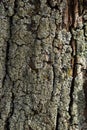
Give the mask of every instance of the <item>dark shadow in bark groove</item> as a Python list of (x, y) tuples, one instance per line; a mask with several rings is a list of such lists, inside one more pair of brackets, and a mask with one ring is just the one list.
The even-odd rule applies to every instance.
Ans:
[[(75, 77), (76, 77), (76, 72), (77, 72), (77, 66), (76, 66), (76, 63), (77, 63), (77, 54), (75, 54), (75, 56), (73, 56), (74, 57), (73, 74), (72, 76), (73, 78), (71, 83), (71, 89), (70, 89), (70, 103), (69, 103), (69, 115), (70, 115), (70, 123), (72, 124), (72, 121), (73, 121), (73, 116), (72, 116), (72, 106), (73, 106), (73, 92), (74, 92), (74, 86), (75, 86)], [(73, 42), (74, 41), (73, 38), (72, 39), (71, 42)], [(76, 43), (74, 43), (75, 45), (76, 46)], [(75, 50), (75, 53), (76, 53), (76, 50)], [(76, 47), (77, 48), (77, 47)], [(73, 53), (73, 52), (72, 52)], [(73, 54), (72, 55), (73, 55)]]
[(11, 106), (10, 111), (7, 118), (5, 122), (5, 125), (4, 130), (10, 130), (10, 119), (12, 116), (14, 112), (14, 97), (15, 99), (14, 93), (12, 93), (11, 102)]
[[(71, 125), (72, 125), (73, 119), (72, 113), (73, 101), (73, 95), (75, 83), (75, 79), (77, 74), (77, 46), (76, 42), (73, 37), (72, 30), (72, 26), (70, 27), (70, 31), (72, 35), (72, 37), (70, 42), (72, 49), (72, 56), (74, 60), (74, 62), (72, 68), (72, 73), (73, 71), (72, 76), (73, 78), (72, 79), (70, 93), (70, 97), (69, 110), (70, 119), (69, 120)], [(74, 45), (75, 47), (76, 48), (73, 47)], [(75, 54), (74, 55), (74, 53), (75, 53)]]
[(59, 10), (59, 8), (57, 4), (54, 6), (51, 4), (50, 0), (47, 0), (47, 4), (52, 10), (54, 10), (52, 9)]
[(72, 72), (72, 79), (70, 93), (70, 97), (69, 110), (70, 120), (69, 118), (70, 125), (72, 125), (73, 119), (72, 111), (73, 103), (73, 95), (75, 83), (75, 79), (77, 74), (77, 44), (75, 39), (74, 41), (74, 37), (72, 31), (74, 28), (75, 30), (75, 23), (76, 19), (75, 12), (77, 6), (75, 5), (78, 5), (78, 1), (72, 0), (74, 1), (71, 0), (69, 1), (68, 2), (69, 10), (68, 14), (69, 12), (69, 19), (68, 17), (69, 21), (69, 30), (72, 36), (71, 39), (70, 43), (72, 50), (72, 54), (71, 55), (73, 59), (72, 70), (73, 74)]
[(55, 85), (55, 76), (56, 78), (55, 73), (55, 69), (54, 65), (52, 65), (53, 71), (53, 86), (52, 84), (53, 88), (51, 95), (51, 101), (52, 101), (54, 97)]
[(84, 96), (85, 100), (84, 98), (85, 102), (84, 115), (85, 119), (86, 127), (87, 130), (87, 71), (86, 73), (87, 70), (85, 70), (85, 80), (83, 84), (84, 94), (85, 98)]
[(8, 57), (9, 53), (9, 45), (10, 47), (8, 40), (7, 43), (6, 51), (5, 64), (5, 75), (2, 82), (2, 88), (4, 86), (6, 78), (6, 76), (8, 73), (8, 65), (9, 55)]
[[(2, 82), (2, 86), (4, 86), (6, 77), (7, 74), (9, 76), (8, 71), (8, 66), (9, 56), (9, 52), (10, 44), (12, 36), (12, 30), (13, 20), (13, 16), (16, 14), (17, 10), (17, 0), (15, 0), (14, 3), (14, 14), (13, 15), (9, 17), (9, 37), (7, 42), (6, 51), (5, 65), (5, 75)], [(9, 77), (9, 78), (10, 78), (11, 77)]]
[(56, 126), (55, 130), (59, 130), (59, 129), (58, 126), (59, 128), (59, 124), (60, 112), (59, 114), (58, 110), (57, 108), (57, 113), (56, 122)]

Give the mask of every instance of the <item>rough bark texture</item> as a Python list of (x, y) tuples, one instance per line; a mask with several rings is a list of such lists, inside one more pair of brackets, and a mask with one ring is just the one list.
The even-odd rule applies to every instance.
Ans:
[(87, 130), (87, 71), (86, 67), (87, 61), (87, 0), (0, 0), (0, 130)]

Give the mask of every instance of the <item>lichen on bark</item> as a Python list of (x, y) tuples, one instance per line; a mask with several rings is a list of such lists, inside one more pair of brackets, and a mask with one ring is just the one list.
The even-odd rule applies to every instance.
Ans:
[(87, 81), (87, 68), (86, 64), (87, 60), (87, 23), (86, 24), (87, 18), (86, 9), (87, 1), (65, 0), (27, 0), (2, 0), (0, 3), (0, 130), (64, 130), (83, 130), (87, 129), (87, 125), (86, 121), (87, 115), (87, 104), (86, 97), (87, 91), (86, 87)]

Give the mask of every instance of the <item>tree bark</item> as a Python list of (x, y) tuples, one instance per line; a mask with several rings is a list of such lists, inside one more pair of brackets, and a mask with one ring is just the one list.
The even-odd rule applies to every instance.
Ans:
[(0, 130), (87, 130), (87, 64), (87, 4), (87, 0), (0, 0)]

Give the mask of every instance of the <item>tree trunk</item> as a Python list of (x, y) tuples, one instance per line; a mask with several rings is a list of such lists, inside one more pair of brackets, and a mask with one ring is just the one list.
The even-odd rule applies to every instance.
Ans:
[(87, 0), (0, 0), (0, 130), (87, 130), (87, 70), (86, 68), (87, 60)]

